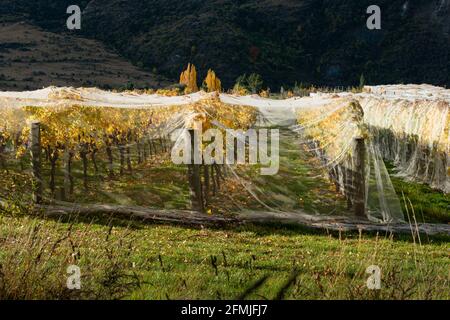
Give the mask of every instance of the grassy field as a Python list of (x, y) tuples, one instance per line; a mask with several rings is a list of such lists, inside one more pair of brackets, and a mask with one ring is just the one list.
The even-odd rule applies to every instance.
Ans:
[[(270, 225), (231, 226), (225, 229), (202, 229), (174, 226), (142, 224), (136, 221), (111, 220), (107, 217), (97, 217), (85, 222), (74, 217), (61, 220), (49, 220), (27, 215), (3, 213), (0, 218), (0, 299), (45, 298), (83, 299), (90, 298), (121, 299), (231, 299), (235, 298), (254, 299), (449, 299), (448, 238), (400, 237), (384, 234), (337, 234), (315, 233), (297, 227)], [(66, 290), (67, 267), (72, 264), (81, 267), (81, 290)], [(365, 284), (369, 275), (364, 272), (371, 265), (378, 265), (381, 269), (382, 290), (369, 290)]]
[(412, 207), (419, 222), (443, 223), (447, 224), (450, 223), (450, 195), (433, 189), (425, 184), (410, 181), (406, 181), (403, 179), (395, 176), (393, 167), (389, 164), (386, 164), (391, 174), (391, 180), (399, 198), (401, 199), (403, 211), (406, 213), (406, 207), (410, 206), (410, 212)]
[[(449, 299), (449, 237), (399, 236), (388, 234), (369, 234), (313, 232), (297, 226), (265, 225), (231, 225), (225, 228), (196, 228), (149, 224), (103, 216), (91, 217), (87, 220), (76, 216), (52, 219), (30, 214), (31, 208), (24, 206), (24, 195), (30, 195), (31, 185), (29, 173), (19, 169), (18, 163), (8, 163), (8, 171), (0, 169), (0, 197), (9, 197), (13, 205), (7, 209), (0, 209), (0, 299), (236, 299)], [(188, 208), (189, 199), (185, 168), (176, 167), (164, 157), (157, 157), (134, 167), (132, 174), (117, 175), (111, 179), (104, 173), (89, 176), (87, 192), (82, 185), (82, 170), (78, 162), (74, 164), (75, 190), (72, 201), (84, 203), (102, 203), (149, 206), (164, 208)], [(278, 175), (269, 184), (256, 180), (267, 197), (279, 194), (302, 195), (294, 204), (284, 198), (270, 204), (311, 212), (320, 211), (327, 212), (335, 208), (344, 211), (343, 200), (334, 190), (332, 184), (323, 179), (317, 179), (319, 165), (297, 156), (298, 151), (282, 153), (281, 159), (290, 166), (282, 166)], [(392, 177), (393, 182), (400, 199), (409, 199), (419, 222), (448, 222), (448, 196), (424, 186)], [(227, 207), (227, 203), (258, 207), (232, 180), (223, 183), (219, 196), (211, 204), (214, 213), (236, 209)], [(365, 271), (371, 264), (381, 267), (381, 290), (368, 290), (366, 283), (369, 276)], [(70, 265), (79, 266), (81, 273), (81, 290), (68, 290), (66, 285), (68, 276), (67, 269)], [(59, 187), (63, 182), (62, 171), (58, 170), (56, 180)], [(245, 176), (252, 176), (252, 171), (246, 171)], [(44, 166), (44, 175), (50, 168)]]

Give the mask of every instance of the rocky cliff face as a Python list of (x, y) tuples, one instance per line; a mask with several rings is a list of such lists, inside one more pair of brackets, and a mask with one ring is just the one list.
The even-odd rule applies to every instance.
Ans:
[[(362, 73), (368, 83), (427, 83), (441, 85), (450, 85), (450, 0), (378, 0), (382, 13), (382, 30), (369, 31), (366, 27), (366, 9), (373, 1), (327, 0), (183, 0), (155, 0), (151, 1), (131, 0), (93, 0), (80, 2), (83, 12), (82, 34), (102, 41), (113, 48), (136, 65), (172, 78), (177, 78), (183, 66), (190, 62), (195, 63), (203, 77), (209, 67), (215, 69), (226, 87), (231, 86), (240, 74), (255, 72), (260, 73), (268, 86), (276, 90), (282, 85), (293, 85), (295, 81), (323, 85), (356, 85)], [(0, 0), (1, 12), (22, 13), (44, 28), (63, 29), (66, 16), (65, 11), (70, 1), (58, 1)]]

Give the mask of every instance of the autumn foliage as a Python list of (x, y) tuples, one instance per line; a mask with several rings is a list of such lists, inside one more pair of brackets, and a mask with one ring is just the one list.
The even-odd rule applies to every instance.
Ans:
[(204, 85), (207, 89), (208, 92), (220, 92), (222, 88), (220, 79), (218, 78), (213, 70), (209, 69), (208, 72), (206, 79), (204, 81)]
[(196, 67), (192, 64), (189, 63), (187, 69), (181, 73), (180, 78), (180, 84), (186, 85), (186, 90), (185, 88), (186, 93), (188, 93), (197, 92), (199, 89), (197, 83), (197, 74)]

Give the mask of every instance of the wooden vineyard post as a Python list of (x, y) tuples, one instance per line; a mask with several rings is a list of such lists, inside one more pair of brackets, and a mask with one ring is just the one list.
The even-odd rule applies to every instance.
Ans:
[(195, 211), (205, 212), (204, 207), (202, 194), (201, 177), (200, 179), (201, 169), (201, 165), (195, 163), (195, 156), (194, 158), (195, 152), (195, 130), (191, 129), (189, 131), (191, 146), (191, 164), (188, 165), (188, 173), (190, 192), (192, 205), (192, 209)]
[(205, 165), (203, 166), (204, 176), (204, 199), (205, 207), (207, 208), (209, 205), (209, 195), (210, 183), (209, 170), (209, 166)]
[(366, 217), (366, 196), (365, 167), (366, 153), (365, 138), (359, 137), (355, 138), (354, 155), (354, 179), (353, 177), (354, 191), (353, 206), (355, 215), (359, 217)]
[(71, 186), (70, 179), (70, 169), (71, 171), (70, 165), (71, 167), (70, 160), (70, 152), (67, 147), (64, 152), (64, 186), (63, 193), (62, 193), (64, 196), (62, 200), (66, 201), (69, 198), (70, 194), (70, 184)]
[(146, 138), (146, 143), (148, 144), (149, 152), (149, 157), (151, 158), (153, 155), (152, 147), (150, 138)]
[(32, 122), (31, 125), (30, 139), (31, 141), (31, 160), (33, 179), (33, 190), (32, 199), (35, 204), (40, 204), (42, 201), (42, 188), (41, 165), (41, 147), (40, 122)]

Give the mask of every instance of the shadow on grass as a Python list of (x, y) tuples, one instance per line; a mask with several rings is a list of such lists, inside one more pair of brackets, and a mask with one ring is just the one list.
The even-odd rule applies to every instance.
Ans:
[[(207, 226), (195, 225), (191, 225), (183, 223), (153, 222), (145, 221), (141, 219), (132, 217), (126, 218), (103, 214), (96, 214), (88, 216), (75, 214), (55, 216), (47, 216), (43, 214), (38, 216), (45, 220), (51, 220), (66, 224), (70, 224), (74, 223), (79, 224), (98, 225), (120, 227), (127, 228), (131, 230), (140, 230), (152, 225), (157, 226), (173, 226), (195, 230), (208, 229), (214, 231), (225, 231), (238, 233), (245, 232), (251, 232), (260, 237), (268, 236), (272, 235), (281, 236), (313, 235), (330, 237), (334, 239), (346, 238), (347, 239), (356, 239), (360, 238), (362, 234), (357, 231), (338, 231), (326, 229), (320, 229), (292, 223), (272, 222), (263, 222), (241, 223), (219, 224)], [(411, 234), (396, 234), (389, 232), (363, 231), (365, 237), (374, 238), (387, 239), (392, 237), (395, 241), (408, 242), (417, 242), (417, 235), (414, 239)], [(450, 242), (450, 236), (442, 234), (438, 235), (432, 235), (420, 234), (422, 244), (432, 243), (437, 244)]]

